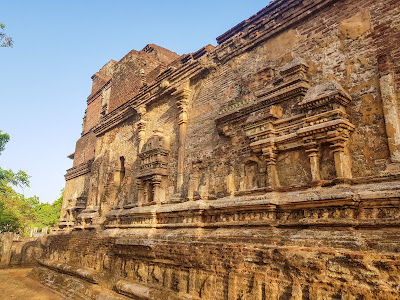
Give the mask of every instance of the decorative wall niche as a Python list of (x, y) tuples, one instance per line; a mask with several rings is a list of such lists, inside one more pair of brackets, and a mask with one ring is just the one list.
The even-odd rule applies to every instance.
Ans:
[(167, 165), (170, 145), (169, 144), (169, 139), (163, 135), (162, 130), (156, 130), (143, 146), (141, 151), (139, 154), (139, 173), (137, 177), (138, 191), (138, 201), (139, 205), (145, 205), (160, 204), (164, 202), (166, 193), (165, 188), (167, 172)]

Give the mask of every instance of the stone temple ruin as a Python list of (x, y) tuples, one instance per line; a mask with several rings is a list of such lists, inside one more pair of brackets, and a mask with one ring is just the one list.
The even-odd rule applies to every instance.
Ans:
[(72, 168), (67, 171), (64, 199), (58, 233), (42, 238), (36, 247), (38, 265), (31, 273), (36, 279), (74, 299), (200, 299), (214, 300), (285, 299), (399, 299), (400, 295), (400, 189), (400, 126), (399, 122), (400, 94), (400, 0), (275, 0), (262, 10), (218, 37), (216, 47), (208, 45), (193, 53), (181, 56), (162, 47), (150, 44), (140, 51), (133, 50), (119, 61), (111, 60), (92, 76), (93, 84), (87, 103), (81, 138), (77, 141)]

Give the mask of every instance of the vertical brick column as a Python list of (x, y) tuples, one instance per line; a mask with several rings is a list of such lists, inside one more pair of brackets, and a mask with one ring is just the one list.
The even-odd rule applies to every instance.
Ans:
[(271, 187), (272, 188), (278, 187), (281, 185), (280, 184), (276, 168), (276, 166), (277, 150), (275, 146), (271, 144), (270, 146), (262, 149), (263, 155), (264, 156), (267, 163), (267, 186)]
[(188, 110), (189, 97), (191, 92), (187, 87), (182, 89), (178, 90), (172, 94), (177, 100), (177, 105), (179, 109), (179, 118), (178, 122), (179, 128), (179, 137), (178, 160), (178, 170), (176, 188), (177, 193), (182, 193), (183, 182), (184, 176), (184, 149), (186, 140), (187, 126), (188, 117), (187, 108)]
[(161, 175), (154, 175), (152, 179), (153, 189), (153, 200), (158, 204), (160, 204), (161, 203), (163, 199), (161, 199), (161, 187), (160, 187), (162, 179)]
[(319, 160), (320, 154), (319, 145), (313, 140), (307, 140), (305, 145), (306, 149), (306, 154), (307, 152), (310, 162), (311, 174), (313, 183), (320, 183), (321, 179), (320, 172), (320, 167)]
[(352, 178), (352, 174), (351, 169), (349, 158), (347, 156), (346, 152), (347, 142), (349, 137), (349, 133), (346, 129), (341, 131), (334, 131), (328, 132), (328, 137), (329, 135), (328, 142), (332, 144), (330, 147), (333, 153), (336, 172), (337, 177), (342, 179), (346, 178), (347, 179)]
[(137, 183), (138, 196), (137, 194), (138, 202), (138, 206), (142, 206), (145, 200), (144, 186), (142, 180), (138, 179), (137, 180), (136, 185)]
[(147, 111), (145, 105), (141, 105), (141, 106), (135, 108), (135, 109), (140, 116), (140, 119), (137, 124), (138, 133), (139, 143), (138, 153), (140, 153), (145, 141), (145, 133), (147, 121), (146, 120), (146, 113)]
[(396, 94), (396, 85), (393, 72), (393, 60), (389, 54), (383, 54), (378, 56), (379, 74), (379, 78), (380, 90), (384, 114), (387, 138), (388, 138), (388, 145), (390, 153), (390, 158), (392, 163), (400, 163), (400, 130), (398, 106), (398, 102)]

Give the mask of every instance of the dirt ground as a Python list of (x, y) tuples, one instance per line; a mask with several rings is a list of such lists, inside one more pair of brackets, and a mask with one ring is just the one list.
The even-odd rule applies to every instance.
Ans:
[(14, 300), (59, 300), (66, 299), (61, 296), (53, 292), (48, 288), (44, 286), (32, 279), (27, 276), (31, 269), (32, 268), (20, 268), (16, 269), (0, 269), (0, 299), (5, 300), (13, 299)]

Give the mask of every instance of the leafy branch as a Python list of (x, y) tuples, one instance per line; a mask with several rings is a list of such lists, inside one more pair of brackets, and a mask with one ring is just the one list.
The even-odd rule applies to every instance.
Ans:
[(4, 29), (6, 26), (4, 24), (0, 23), (0, 27), (2, 31), (0, 31), (0, 47), (13, 47), (13, 39), (11, 37), (7, 36), (5, 32), (4, 33)]

